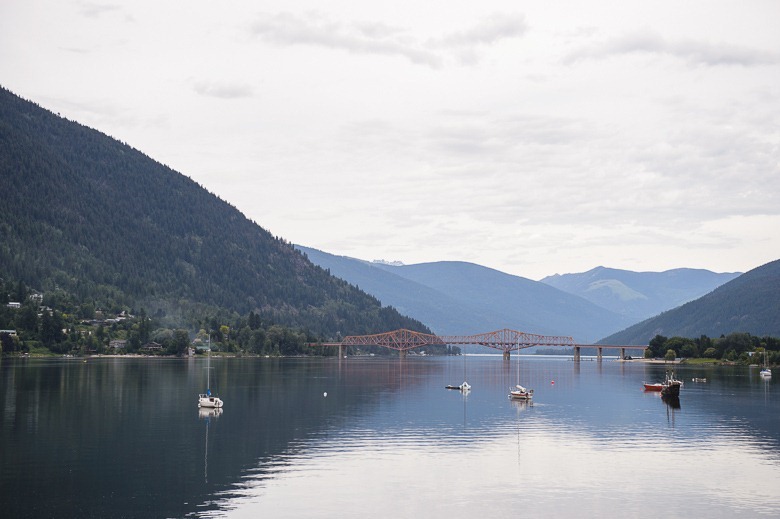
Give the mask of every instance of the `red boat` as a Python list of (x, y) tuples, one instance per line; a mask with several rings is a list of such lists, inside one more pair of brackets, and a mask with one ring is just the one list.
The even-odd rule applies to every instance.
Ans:
[(644, 383), (644, 390), (647, 391), (655, 391), (659, 392), (663, 390), (664, 386), (664, 383)]

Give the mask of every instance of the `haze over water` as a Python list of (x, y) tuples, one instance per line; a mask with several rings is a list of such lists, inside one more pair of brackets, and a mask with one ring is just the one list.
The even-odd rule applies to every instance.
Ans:
[[(578, 364), (567, 358), (525, 356), (506, 362), (499, 355), (440, 358), (212, 359), (212, 387), (226, 402), (222, 413), (199, 412), (195, 400), (205, 383), (205, 359), (122, 359), (0, 360), (0, 498), (9, 517), (517, 517), (614, 517), (663, 515), (667, 517), (776, 517), (780, 512), (780, 405), (776, 381), (762, 381), (754, 367), (677, 368), (685, 384), (677, 408), (642, 390), (642, 382), (662, 379), (664, 366), (585, 359)], [(536, 391), (532, 405), (508, 401), (506, 390), (519, 381)], [(443, 389), (466, 379), (474, 387), (469, 394)], [(707, 383), (693, 383), (693, 377), (707, 377)]]

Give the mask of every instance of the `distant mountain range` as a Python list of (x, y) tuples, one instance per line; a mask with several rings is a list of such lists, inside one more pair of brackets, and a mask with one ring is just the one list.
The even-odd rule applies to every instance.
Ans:
[[(507, 328), (533, 333), (573, 336), (577, 342), (591, 343), (608, 336), (605, 343), (646, 344), (656, 333), (640, 332), (634, 337), (618, 332), (640, 321), (705, 296), (721, 285), (730, 286), (742, 279), (739, 273), (718, 273), (697, 269), (676, 269), (663, 272), (637, 272), (599, 267), (584, 273), (549, 276), (538, 282), (469, 263), (444, 261), (412, 265), (390, 264), (334, 255), (314, 249), (296, 245), (311, 261), (364, 290), (403, 313), (421, 320), (438, 334), (470, 334)], [(758, 320), (742, 321), (746, 331), (773, 329), (757, 322), (772, 322), (772, 316), (765, 312), (753, 312)], [(712, 328), (696, 322), (706, 316), (691, 317), (688, 329), (670, 327), (669, 332), (699, 335), (695, 330)], [(743, 305), (760, 307), (768, 294), (750, 303), (750, 295), (764, 292), (745, 288)], [(738, 330), (724, 326), (717, 330)]]
[(603, 343), (634, 344), (646, 344), (657, 335), (669, 337), (678, 336), (694, 338), (704, 334), (711, 338), (736, 332), (747, 332), (756, 336), (767, 336), (780, 337), (780, 259), (751, 270), (702, 297), (637, 324), (603, 339)]
[(314, 263), (376, 297), (384, 304), (390, 305), (403, 314), (415, 317), (428, 325), (435, 333), (456, 335), (481, 333), (506, 328), (532, 333), (573, 336), (579, 342), (592, 342), (632, 323), (628, 319), (579, 297), (542, 283), (466, 262), (438, 262), (410, 265), (392, 265), (384, 263), (371, 263), (363, 260), (330, 254), (314, 249), (298, 245), (299, 249)]
[(62, 118), (0, 87), (0, 286), (7, 293), (19, 283), (43, 293), (46, 300), (74, 314), (87, 307), (118, 311), (144, 308), (149, 314), (165, 320), (167, 326), (198, 326), (201, 320), (255, 313), (263, 322), (307, 330), (325, 338), (351, 334), (374, 333), (404, 327), (427, 332), (425, 325), (381, 306), (375, 298), (324, 272), (307, 260), (288, 243), (274, 236), (238, 211), (185, 176), (157, 162), (138, 151), (99, 132)]
[(710, 292), (719, 286), (738, 277), (741, 273), (715, 273), (708, 270), (683, 268), (657, 272), (636, 272), (602, 267), (598, 267), (583, 273), (547, 276), (541, 282), (583, 298), (599, 306), (624, 316), (633, 322), (643, 320), (696, 299)]

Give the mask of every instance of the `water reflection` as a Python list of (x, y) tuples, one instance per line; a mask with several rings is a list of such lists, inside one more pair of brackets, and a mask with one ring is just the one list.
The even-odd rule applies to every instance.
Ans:
[[(566, 359), (511, 359), (471, 357), (447, 359), (211, 359), (221, 392), (231, 404), (229, 411), (200, 409), (196, 417), (191, 397), (202, 386), (202, 360), (98, 360), (87, 363), (0, 361), (0, 400), (3, 404), (0, 445), (0, 496), (10, 517), (179, 517), (186, 516), (255, 517), (264, 513), (273, 517), (358, 517), (515, 515), (519, 509), (529, 516), (645, 516), (658, 514), (659, 493), (672, 515), (728, 517), (780, 513), (774, 489), (780, 485), (780, 429), (776, 385), (758, 380), (748, 369), (679, 369), (680, 376), (707, 378), (707, 384), (686, 384), (676, 403), (643, 393), (642, 380), (654, 380), (664, 367), (614, 362), (572, 362)], [(505, 390), (519, 381), (535, 390), (533, 402), (508, 400)], [(674, 488), (648, 482), (641, 475), (674, 469)], [(464, 379), (464, 364), (471, 390), (464, 393), (444, 389), (445, 384)]]
[(223, 412), (223, 408), (212, 408), (198, 407), (198, 418), (205, 421), (205, 445), (204, 452), (205, 450), (204, 459), (204, 482), (208, 484), (208, 460), (209, 438), (209, 426), (212, 420), (216, 420)]

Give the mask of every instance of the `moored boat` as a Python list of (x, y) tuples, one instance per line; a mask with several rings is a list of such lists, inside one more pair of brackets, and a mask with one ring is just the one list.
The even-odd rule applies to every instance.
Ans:
[(679, 396), (681, 386), (683, 382), (674, 378), (674, 372), (667, 372), (666, 376), (661, 393), (662, 396)]
[(206, 394), (199, 394), (198, 403), (199, 407), (214, 408), (223, 408), (223, 401), (218, 397), (212, 395), (209, 389)]
[(471, 389), (471, 386), (465, 381), (460, 385), (459, 386), (449, 385), (445, 386), (446, 389), (459, 390), (463, 391), (467, 391)]
[(223, 401), (218, 397), (212, 395), (210, 388), (210, 350), (211, 352), (210, 343), (210, 335), (209, 337), (208, 353), (207, 362), (207, 388), (206, 392), (198, 395), (198, 406), (208, 408), (223, 408)]
[(764, 367), (760, 370), (759, 375), (763, 378), (771, 378), (772, 374), (771, 370), (768, 366), (767, 359), (767, 353), (765, 349), (764, 354)]
[(518, 384), (513, 388), (509, 388), (509, 396), (511, 399), (522, 400), (530, 400), (533, 396), (533, 389), (528, 389)]
[(661, 392), (661, 396), (678, 396), (683, 382), (674, 378), (674, 373), (667, 372), (663, 382), (651, 383), (643, 383), (644, 389), (647, 392)]

